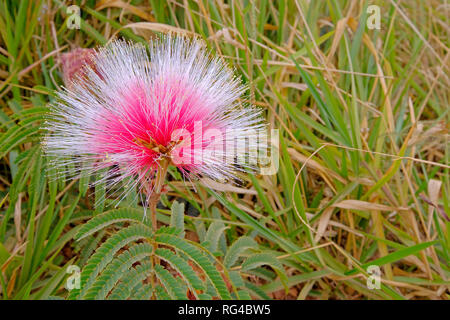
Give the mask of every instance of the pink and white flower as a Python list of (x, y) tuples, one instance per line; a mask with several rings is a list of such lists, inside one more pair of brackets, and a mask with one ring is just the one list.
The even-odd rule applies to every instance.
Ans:
[(142, 44), (134, 44), (123, 41), (114, 41), (105, 47), (96, 50), (83, 70), (72, 79), (68, 88), (59, 92), (56, 102), (51, 104), (51, 112), (46, 126), (49, 132), (45, 140), (46, 151), (55, 161), (53, 165), (63, 167), (72, 162), (77, 169), (83, 164), (93, 174), (100, 170), (108, 168), (105, 180), (113, 185), (128, 177), (133, 177), (134, 184), (151, 194), (151, 181), (162, 159), (178, 167), (187, 177), (202, 176), (218, 180), (228, 180), (236, 178), (236, 171), (256, 168), (256, 150), (267, 149), (260, 139), (266, 128), (260, 110), (242, 101), (242, 96), (246, 88), (220, 58), (211, 57), (201, 40), (189, 40), (183, 37), (166, 36), (158, 40), (150, 42), (148, 48)]

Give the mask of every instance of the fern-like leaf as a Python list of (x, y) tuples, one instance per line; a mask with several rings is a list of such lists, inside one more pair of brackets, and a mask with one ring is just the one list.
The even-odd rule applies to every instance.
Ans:
[(180, 286), (178, 281), (171, 275), (169, 271), (165, 269), (160, 265), (156, 265), (155, 268), (155, 273), (157, 277), (169, 295), (172, 299), (181, 300), (187, 300), (186, 293), (187, 292), (183, 292), (183, 288)]
[(203, 270), (205, 274), (214, 286), (214, 287), (221, 298), (229, 300), (231, 297), (226, 285), (221, 275), (206, 255), (195, 246), (187, 241), (173, 235), (165, 234), (160, 234), (155, 238), (158, 243), (172, 247), (182, 252), (188, 256)]
[(141, 225), (133, 225), (121, 230), (112, 236), (99, 247), (96, 251), (89, 259), (81, 274), (81, 286), (80, 299), (85, 294), (92, 284), (97, 276), (113, 259), (115, 254), (124, 246), (132, 242), (140, 239), (144, 239), (152, 237), (152, 231), (148, 227)]
[[(134, 300), (149, 300), (151, 297), (154, 291), (152, 286), (149, 284), (144, 284), (137, 290), (136, 291), (131, 297)], [(160, 287), (159, 287), (159, 288), (163, 289)]]
[(184, 238), (184, 210), (185, 208), (184, 203), (180, 203), (176, 201), (174, 201), (171, 208), (171, 211), (170, 226), (175, 228), (181, 231), (181, 233)]
[(153, 247), (147, 243), (134, 245), (125, 251), (112, 261), (95, 281), (89, 289), (83, 298), (100, 300), (105, 299), (109, 292), (120, 279), (127, 270), (135, 263), (151, 255), (153, 251)]
[(284, 285), (287, 291), (287, 277), (284, 269), (280, 261), (276, 257), (276, 256), (270, 253), (257, 253), (252, 255), (245, 260), (242, 265), (242, 271), (254, 269), (263, 265), (268, 265), (273, 268), (280, 278), (281, 281)]
[(120, 222), (129, 221), (136, 222), (141, 224), (148, 225), (144, 223), (145, 221), (145, 217), (143, 211), (141, 210), (130, 208), (122, 208), (118, 209), (114, 209), (98, 215), (94, 217), (83, 225), (83, 226), (77, 234), (76, 239), (79, 240), (100, 230), (112, 224)]
[(108, 298), (112, 300), (124, 300), (130, 297), (132, 293), (134, 288), (137, 287), (141, 288), (143, 285), (142, 281), (148, 277), (150, 273), (152, 268), (150, 263), (145, 263), (129, 269), (121, 279), (119, 283), (112, 291)]
[(164, 288), (158, 285), (155, 289), (156, 296), (158, 300), (171, 300), (171, 298), (168, 294)]
[(223, 222), (218, 221), (214, 221), (209, 227), (206, 233), (205, 240), (205, 241), (208, 245), (207, 247), (210, 252), (216, 252), (218, 248), (220, 238), (223, 234), (223, 233), (227, 228), (223, 223)]
[(228, 268), (232, 267), (237, 261), (239, 258), (246, 250), (251, 249), (256, 249), (258, 246), (257, 242), (253, 239), (249, 237), (245, 236), (241, 237), (232, 244), (229, 248), (224, 258), (224, 265)]
[(192, 268), (185, 260), (178, 256), (170, 250), (162, 248), (158, 248), (156, 251), (156, 255), (161, 259), (166, 261), (185, 279), (187, 284), (191, 287), (192, 291), (196, 290), (200, 290), (204, 289), (204, 285), (198, 276), (197, 276)]

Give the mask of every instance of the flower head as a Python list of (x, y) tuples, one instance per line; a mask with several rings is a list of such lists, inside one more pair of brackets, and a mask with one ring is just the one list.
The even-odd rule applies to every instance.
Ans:
[(117, 183), (128, 177), (133, 177), (134, 182), (149, 193), (156, 170), (163, 160), (179, 168), (186, 176), (203, 176), (215, 179), (228, 179), (236, 177), (236, 171), (255, 167), (255, 149), (261, 146), (258, 136), (266, 130), (259, 110), (240, 101), (246, 88), (221, 59), (212, 57), (205, 48), (204, 43), (198, 40), (189, 40), (183, 37), (166, 36), (149, 44), (148, 48), (143, 45), (117, 41), (97, 50), (90, 58), (83, 70), (72, 79), (68, 88), (58, 93), (58, 100), (51, 105), (51, 114), (47, 123), (48, 134), (45, 142), (47, 153), (56, 159), (55, 165), (63, 166), (70, 162), (76, 162), (74, 167), (79, 168), (81, 163), (88, 166), (90, 173), (106, 169), (108, 183)]

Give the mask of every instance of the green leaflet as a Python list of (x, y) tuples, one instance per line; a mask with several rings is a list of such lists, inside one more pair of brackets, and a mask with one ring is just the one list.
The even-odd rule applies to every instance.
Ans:
[(146, 221), (142, 210), (135, 209), (129, 208), (121, 208), (108, 211), (95, 217), (87, 222), (80, 230), (76, 237), (77, 240), (80, 240), (87, 236), (92, 234), (112, 224), (126, 221), (142, 223), (142, 225)]
[(173, 201), (171, 209), (170, 226), (175, 228), (183, 232), (184, 234), (184, 215), (185, 207), (184, 203), (180, 203), (176, 201)]
[(287, 277), (285, 273), (284, 269), (281, 263), (273, 254), (269, 253), (257, 253), (252, 255), (243, 262), (242, 267), (242, 271), (253, 269), (263, 265), (268, 265), (272, 267), (278, 275), (283, 283), (286, 290), (288, 290), (287, 281)]
[(158, 278), (168, 294), (171, 298), (171, 299), (182, 300), (187, 300), (185, 292), (183, 292), (183, 289), (179, 282), (165, 269), (160, 265), (156, 265), (155, 267), (155, 271), (157, 278)]
[(255, 249), (259, 246), (258, 245), (255, 240), (249, 237), (244, 236), (238, 239), (229, 247), (224, 259), (224, 265), (227, 267), (232, 267), (237, 261), (240, 255), (246, 251), (247, 249), (251, 249), (251, 248)]
[(108, 298), (112, 300), (124, 300), (129, 298), (135, 288), (138, 288), (138, 290), (145, 285), (141, 282), (148, 277), (151, 271), (151, 264), (147, 262), (144, 263), (139, 265), (135, 267), (130, 268), (120, 280), (119, 284), (114, 288)]
[(229, 293), (225, 283), (221, 275), (210, 261), (206, 255), (195, 246), (186, 241), (179, 238), (175, 236), (166, 234), (162, 234), (157, 236), (156, 240), (158, 243), (167, 245), (175, 248), (181, 251), (188, 256), (204, 271), (206, 275), (213, 285), (219, 295), (223, 299), (232, 299)]
[(85, 299), (105, 299), (109, 292), (120, 279), (125, 271), (126, 271), (135, 263), (146, 257), (150, 256), (153, 250), (152, 246), (147, 243), (133, 245), (129, 250), (125, 251), (121, 254), (108, 265), (103, 272), (94, 282), (83, 297)]
[(83, 299), (83, 296), (89, 289), (95, 279), (113, 259), (115, 254), (123, 247), (136, 240), (149, 238), (152, 236), (152, 232), (148, 227), (140, 225), (133, 225), (121, 230), (112, 236), (100, 246), (87, 262), (86, 266), (85, 266), (81, 275), (81, 282), (82, 288), (79, 297)]
[(158, 248), (155, 253), (158, 257), (166, 261), (184, 277), (188, 285), (192, 286), (193, 289), (200, 290), (204, 289), (204, 285), (200, 279), (196, 274), (190, 265), (184, 260), (171, 251), (167, 249), (162, 248)]

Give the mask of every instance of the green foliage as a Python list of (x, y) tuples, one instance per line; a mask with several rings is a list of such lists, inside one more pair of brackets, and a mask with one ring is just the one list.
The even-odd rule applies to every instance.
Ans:
[[(81, 29), (68, 29), (65, 1), (4, 0), (0, 6), (0, 299), (156, 299), (216, 298), (263, 299), (448, 299), (450, 243), (450, 188), (448, 135), (449, 111), (446, 55), (449, 44), (446, 12), (439, 1), (386, 1), (381, 8), (381, 30), (367, 29), (368, 1), (290, 1), (228, 1), (224, 6), (212, 1), (127, 1), (127, 9), (112, 6), (96, 9), (93, 1), (81, 1)], [(113, 35), (141, 43), (155, 36), (148, 21), (168, 25), (205, 39), (210, 50), (224, 59), (249, 86), (249, 100), (262, 108), (271, 127), (280, 129), (279, 170), (273, 176), (243, 175), (239, 191), (232, 193), (224, 183), (215, 191), (194, 180), (195, 190), (172, 167), (163, 204), (171, 209), (158, 209), (157, 219), (161, 229), (154, 235), (135, 189), (114, 209), (118, 199), (109, 194), (108, 183), (97, 183), (102, 176), (90, 177), (78, 164), (56, 169), (45, 152), (44, 130), (49, 103), (55, 99), (54, 92), (63, 82), (59, 55), (75, 47), (89, 48), (107, 43)], [(379, 291), (366, 289), (367, 268), (371, 265), (379, 266), (385, 279)], [(71, 266), (81, 267), (81, 288), (68, 291), (67, 281), (77, 275), (69, 272)], [(138, 21), (148, 29), (125, 27)], [(80, 177), (69, 175), (80, 168)]]
[[(229, 272), (223, 264), (213, 256), (209, 249), (211, 242), (207, 241), (207, 247), (183, 238), (182, 229), (174, 227), (163, 227), (154, 234), (141, 210), (122, 208), (103, 213), (95, 216), (81, 227), (75, 238), (79, 240), (83, 239), (106, 228), (113, 233), (101, 244), (87, 261), (81, 272), (81, 284), (79, 289), (73, 289), (68, 296), (69, 299), (126, 299), (147, 296), (152, 292), (157, 298), (188, 299), (188, 291), (198, 299), (207, 294), (212, 297), (216, 296), (222, 299), (238, 298), (242, 297), (247, 298), (249, 293), (245, 294), (246, 288), (241, 276), (235, 271)], [(286, 276), (281, 263), (273, 255), (260, 253), (258, 257), (252, 256), (245, 259), (244, 264), (247, 270), (262, 265), (272, 266), (285, 280)], [(172, 225), (176, 225), (184, 215), (183, 206), (175, 201), (172, 205), (171, 217)], [(209, 240), (218, 239), (224, 228), (217, 228), (217, 222), (213, 222), (207, 232)], [(241, 255), (242, 251), (234, 244), (230, 249), (234, 258), (227, 258), (237, 260)], [(126, 222), (130, 224), (126, 227), (122, 226), (117, 232), (113, 232), (113, 225)], [(165, 264), (153, 264), (155, 256)], [(252, 239), (252, 246), (257, 250), (257, 243)], [(245, 245), (244, 240), (251, 241), (244, 237), (239, 242)], [(149, 281), (155, 285), (148, 289)], [(226, 281), (232, 283), (231, 287), (227, 286)], [(156, 243), (159, 247), (153, 250)]]

